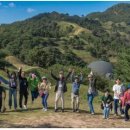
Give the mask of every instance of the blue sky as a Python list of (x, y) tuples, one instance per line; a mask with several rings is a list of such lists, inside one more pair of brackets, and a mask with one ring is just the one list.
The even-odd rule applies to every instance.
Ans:
[(16, 1), (12, 2), (11, 1), (7, 2), (5, 1), (1, 1), (0, 4), (0, 24), (5, 23), (11, 23), (15, 21), (18, 21), (23, 20), (27, 18), (29, 18), (40, 13), (56, 11), (62, 13), (68, 13), (71, 15), (86, 15), (92, 12), (96, 12), (99, 11), (101, 12), (105, 10), (115, 4), (120, 3), (115, 1), (109, 1), (101, 2), (95, 1), (97, 2), (92, 1), (76, 2), (77, 1), (72, 2), (68, 1), (69, 2), (61, 1), (63, 2), (57, 1), (58, 2), (46, 1), (38, 1), (40, 2), (31, 1), (27, 2), (27, 1), (20, 2)]

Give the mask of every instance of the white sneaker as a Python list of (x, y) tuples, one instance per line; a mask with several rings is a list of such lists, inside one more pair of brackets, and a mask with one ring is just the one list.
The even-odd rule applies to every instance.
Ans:
[(101, 118), (106, 119), (104, 116)]
[(47, 110), (48, 109), (44, 109), (45, 113)]
[(27, 110), (27, 106), (25, 105), (23, 105), (23, 107), (26, 111)]
[(122, 114), (121, 113), (121, 117), (124, 117), (126, 115)]

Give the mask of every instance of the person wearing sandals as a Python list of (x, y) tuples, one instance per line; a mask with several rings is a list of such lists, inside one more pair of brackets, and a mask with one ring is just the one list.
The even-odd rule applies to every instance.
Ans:
[(43, 77), (42, 78), (42, 83), (39, 84), (38, 88), (40, 97), (42, 98), (43, 109), (41, 110), (46, 111), (47, 111), (48, 107), (47, 101), (49, 94), (49, 89), (51, 89), (51, 82), (50, 84), (45, 76)]

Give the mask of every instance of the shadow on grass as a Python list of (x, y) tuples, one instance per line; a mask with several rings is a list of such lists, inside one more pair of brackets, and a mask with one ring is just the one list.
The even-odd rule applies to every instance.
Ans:
[(9, 123), (5, 121), (0, 120), (0, 128), (72, 128), (70, 127), (61, 127), (54, 125), (53, 125), (49, 123), (47, 123), (39, 125), (34, 126), (30, 125), (26, 125), (16, 124)]
[[(17, 111), (11, 110), (6, 111), (6, 113), (1, 114), (3, 115), (8, 115), (8, 113), (13, 112), (21, 112), (19, 113), (28, 112), (33, 112), (38, 110), (41, 111), (42, 109), (42, 107), (37, 107), (39, 108), (28, 108), (27, 110), (21, 109), (23, 110), (18, 109)], [(75, 113), (77, 112), (73, 112), (72, 109), (73, 108), (65, 108), (64, 111), (64, 113)], [(76, 113), (79, 114), (77, 113), (81, 114), (90, 114), (90, 112), (85, 110), (80, 109), (79, 111), (81, 111)], [(55, 113), (54, 111), (54, 107), (48, 107), (48, 112)], [(61, 112), (62, 114), (62, 110), (59, 106), (58, 111), (57, 113)], [(95, 113), (95, 115), (102, 115), (101, 111), (100, 113)]]

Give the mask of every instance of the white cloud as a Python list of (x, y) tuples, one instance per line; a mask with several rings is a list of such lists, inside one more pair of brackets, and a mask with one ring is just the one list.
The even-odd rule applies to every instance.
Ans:
[(36, 11), (32, 8), (28, 8), (27, 11), (29, 13), (35, 12)]
[(7, 5), (12, 8), (15, 7), (15, 4), (12, 2)]

